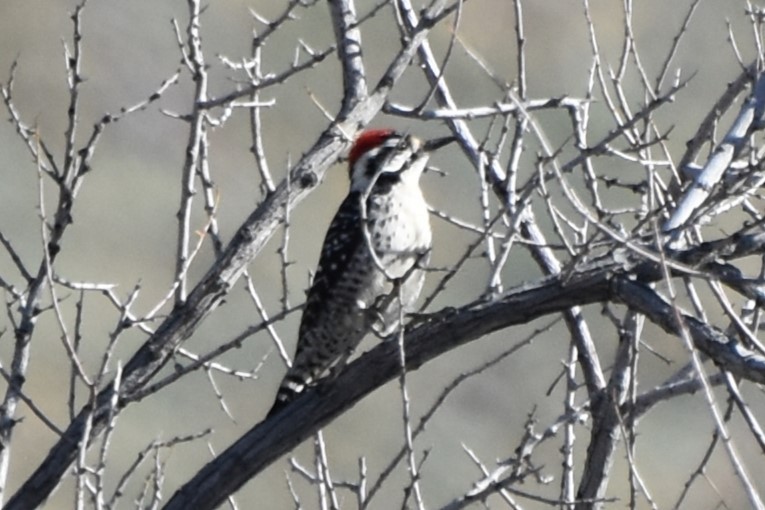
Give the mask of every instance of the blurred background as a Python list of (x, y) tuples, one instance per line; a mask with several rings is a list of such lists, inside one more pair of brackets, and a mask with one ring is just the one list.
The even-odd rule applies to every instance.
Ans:
[[(140, 316), (166, 295), (173, 279), (181, 173), (188, 125), (161, 112), (189, 113), (194, 89), (186, 75), (155, 104), (107, 128), (83, 185), (56, 266), (59, 275), (73, 281), (112, 283), (123, 300), (138, 284), (141, 290), (132, 310)], [(431, 450), (421, 472), (425, 501), (434, 508), (465, 492), (481, 474), (462, 448), (467, 445), (487, 465), (513, 454), (532, 410), (541, 429), (560, 413), (565, 384), (552, 386), (569, 351), (568, 332), (559, 324), (529, 346), (454, 392), (416, 444), (418, 451)], [(167, 463), (165, 492), (168, 496), (203, 464), (265, 416), (285, 367), (265, 333), (218, 361), (244, 372), (263, 364), (256, 380), (214, 375), (234, 421), (223, 410), (204, 372), (198, 372), (121, 413), (109, 456), (112, 485), (148, 443), (213, 428), (206, 439), (177, 447), (163, 458)], [(78, 142), (84, 144), (98, 118), (147, 98), (182, 65), (171, 19), (183, 28), (188, 18), (185, 2), (91, 0), (83, 14), (83, 76)], [(12, 100), (25, 123), (35, 127), (57, 155), (63, 150), (68, 100), (63, 45), (72, 45), (71, 13), (76, 4), (70, 1), (4, 0), (0, 5), (0, 80), (7, 85), (12, 62), (18, 62)], [(657, 117), (674, 130), (669, 143), (677, 158), (711, 105), (741, 70), (727, 37), (731, 30), (747, 63), (754, 57), (752, 30), (742, 1), (700, 3), (671, 67), (671, 76), (695, 77)], [(529, 98), (586, 96), (592, 57), (582, 2), (524, 2)], [(659, 508), (673, 504), (710, 441), (714, 426), (703, 398), (681, 397), (659, 406), (641, 421), (637, 465)], [(274, 179), (279, 181), (328, 123), (315, 101), (335, 113), (341, 97), (339, 65), (335, 56), (260, 96), (276, 105), (263, 111), (265, 148)], [(389, 383), (324, 430), (334, 477), (344, 480), (358, 479), (358, 457), (365, 456), (373, 480), (402, 445), (400, 389)], [(10, 122), (0, 123), (0, 229), (33, 269), (42, 257), (38, 177), (35, 163)], [(239, 110), (211, 134), (210, 166), (219, 196), (218, 221), (225, 242), (262, 198), (260, 179), (251, 153), (247, 111)], [(221, 64), (218, 55), (237, 61), (250, 56), (252, 31), (264, 28), (249, 12), (271, 19), (284, 9), (277, 1), (210, 2), (202, 17), (203, 45), (211, 76), (210, 96), (232, 90), (238, 78)], [(335, 165), (319, 188), (292, 213), (288, 271), (290, 304), (302, 303), (328, 222), (348, 189), (344, 166)], [(458, 33), (462, 44), (478, 55), (500, 82), (513, 83), (517, 73), (513, 7), (509, 0), (473, 0), (466, 2)], [(40, 316), (25, 392), (62, 428), (69, 422), (66, 401), (69, 367), (56, 320), (51, 313)], [(505, 330), (441, 357), (410, 376), (414, 416), (423, 413), (448, 381), (500, 352), (551, 320), (546, 318), (525, 326)], [(423, 186), (431, 205), (458, 218), (480, 224), (479, 181), (469, 164), (453, 146), (438, 153), (431, 161), (447, 175), (425, 174)], [(650, 77), (658, 72), (691, 2), (644, 0), (635, 5), (633, 24), (643, 63)], [(318, 52), (334, 42), (326, 4), (319, 2), (273, 36), (263, 50), (263, 71), (277, 73), (291, 65), (299, 39)], [(261, 320), (241, 284), (185, 344), (192, 351), (205, 352)], [(22, 405), (13, 443), (10, 494), (35, 469), (57, 437)], [(503, 93), (458, 44), (445, 75), (460, 107), (487, 105), (502, 100)], [(93, 292), (84, 299), (82, 353), (86, 369), (95, 370), (120, 314), (102, 295)], [(400, 45), (390, 9), (384, 9), (363, 25), (364, 54), (371, 84), (380, 76)], [(290, 469), (285, 458), (239, 491), (240, 508), (291, 508), (285, 473)], [(249, 269), (256, 287), (271, 315), (282, 309), (281, 234), (277, 234)], [(623, 47), (623, 9), (619, 2), (593, 0), (590, 5), (604, 60), (617, 67)], [(651, 388), (688, 360), (680, 342), (649, 326), (645, 338), (675, 365), (669, 365), (646, 356), (640, 385)], [(467, 303), (483, 294), (490, 273), (486, 261), (475, 257), (430, 308)], [(452, 265), (474, 236), (435, 218), (434, 266)], [(706, 473), (731, 509), (747, 505), (727, 459), (719, 450)], [(541, 273), (522, 247), (516, 247), (502, 279), (506, 287), (536, 279)], [(392, 93), (394, 102), (413, 107), (422, 99), (423, 80), (415, 65)], [(602, 360), (609, 363), (617, 343), (611, 328), (601, 330), (600, 306), (586, 309)], [(391, 125), (427, 137), (446, 133), (444, 126), (379, 115), (374, 125)], [(718, 508), (721, 497), (709, 483), (695, 485), (684, 508)], [(402, 467), (372, 508), (399, 507), (407, 474)], [(556, 147), (563, 143), (570, 127), (561, 114), (538, 117)], [(0, 315), (0, 363), (9, 364), (13, 327), (6, 313)], [(619, 454), (608, 493), (625, 498), (627, 464)], [(131, 330), (122, 336), (115, 353), (125, 362), (146, 337)], [(542, 473), (558, 476), (559, 441), (549, 441), (537, 454), (550, 457)], [(192, 285), (215, 260), (208, 242), (189, 272)], [(0, 276), (23, 289), (23, 282), (6, 251), (0, 251)], [(609, 115), (595, 100), (591, 137), (610, 130)], [(276, 328), (291, 352), (299, 318), (295, 313)], [(48, 509), (72, 506), (71, 485), (64, 485), (48, 502)], [(449, 41), (451, 22), (437, 27), (429, 40), (442, 53)], [(763, 472), (762, 453), (740, 444), (751, 473)], [(317, 505), (313, 490), (290, 473), (306, 509)], [(304, 466), (312, 466), (313, 447), (307, 443), (293, 453)], [(626, 167), (606, 170), (636, 183), (645, 176)], [(67, 320), (73, 320), (78, 296), (73, 291), (62, 304)], [(588, 431), (580, 427), (577, 459), (583, 458)], [(52, 182), (45, 180), (46, 208), (54, 211)], [(204, 228), (205, 215), (198, 198), (194, 228)], [(547, 488), (527, 488), (556, 498), (558, 478)], [(762, 395), (749, 386), (750, 404), (763, 406)], [(374, 2), (358, 1), (360, 14), (372, 8)], [(635, 86), (635, 107), (642, 103), (641, 88)], [(489, 122), (474, 122), (478, 134)], [(128, 488), (138, 494), (140, 478)]]

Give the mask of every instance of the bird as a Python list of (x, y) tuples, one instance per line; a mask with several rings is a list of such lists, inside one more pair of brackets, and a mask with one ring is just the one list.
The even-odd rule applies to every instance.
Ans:
[(324, 376), (339, 369), (366, 335), (372, 331), (383, 339), (400, 327), (400, 313), (412, 310), (421, 291), (432, 245), (432, 235), (427, 204), (419, 183), (432, 151), (454, 141), (453, 136), (424, 141), (415, 136), (390, 129), (371, 129), (363, 132), (356, 138), (348, 154), (349, 191), (336, 213), (326, 233), (314, 278), (308, 291), (299, 328), (296, 351), (292, 362), (280, 385), (273, 405), (267, 416), (271, 417)]

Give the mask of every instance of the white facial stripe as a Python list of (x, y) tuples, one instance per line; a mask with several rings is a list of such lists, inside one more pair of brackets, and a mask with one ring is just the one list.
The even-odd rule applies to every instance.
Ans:
[[(405, 137), (393, 137), (386, 140), (380, 145), (369, 150), (358, 158), (352, 170), (351, 191), (368, 191), (371, 182), (376, 180), (378, 176), (384, 173), (396, 173), (401, 175), (402, 180), (417, 182), (428, 158), (426, 153), (418, 152), (423, 143), (415, 137), (409, 136)], [(412, 168), (415, 172), (409, 172)]]

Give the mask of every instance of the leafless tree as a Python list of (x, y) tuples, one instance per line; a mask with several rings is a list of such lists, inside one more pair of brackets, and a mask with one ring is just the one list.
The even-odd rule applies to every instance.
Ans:
[[(140, 40), (163, 6), (148, 3), (117, 31), (107, 31), (110, 7), (82, 0), (73, 5), (63, 61), (62, 93), (45, 104), (24, 70), (45, 56), (23, 51), (14, 58), (0, 90), (10, 121), (1, 134), (6, 163), (0, 170), (0, 285), (6, 298), (0, 352), (4, 396), (0, 412), (0, 494), (6, 509), (58, 507), (204, 509), (227, 504), (234, 508), (583, 508), (627, 505), (631, 508), (764, 508), (765, 433), (762, 428), (765, 351), (759, 330), (765, 293), (765, 237), (761, 186), (765, 178), (765, 54), (761, 38), (765, 11), (755, 6), (709, 6), (699, 1), (597, 7), (587, 0), (563, 6), (483, 0), (284, 1), (251, 6), (225, 5), (250, 32), (244, 35), (218, 19), (225, 8), (190, 0), (163, 29), (163, 49), (148, 55)], [(389, 125), (424, 136), (451, 133), (459, 143), (433, 158), (427, 182), (437, 236), (422, 308), (387, 342), (369, 338), (351, 362), (268, 420), (262, 420), (291, 354), (304, 293), (326, 222), (341, 195), (328, 189), (354, 137), (369, 125)], [(163, 147), (176, 154), (157, 170), (124, 176), (124, 158), (148, 164)], [(250, 47), (218, 52), (215, 37)], [(103, 96), (129, 106), (101, 108)], [(164, 68), (164, 77), (149, 85), (153, 68)], [(25, 19), (48, 19), (55, 12), (36, 12)], [(181, 68), (165, 67), (172, 51)], [(143, 49), (129, 65), (131, 44)], [(66, 120), (58, 131), (49, 114)], [(110, 51), (119, 40), (125, 56)]]

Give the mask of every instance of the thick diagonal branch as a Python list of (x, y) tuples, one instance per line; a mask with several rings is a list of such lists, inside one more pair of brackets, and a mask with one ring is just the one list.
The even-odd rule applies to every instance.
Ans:
[[(415, 370), (427, 362), (453, 349), (501, 329), (529, 322), (546, 315), (559, 313), (574, 306), (608, 301), (623, 302), (673, 334), (680, 330), (671, 306), (646, 284), (661, 280), (662, 274), (659, 264), (651, 261), (641, 262), (626, 269), (619, 263), (605, 259), (582, 268), (573, 275), (550, 277), (534, 284), (516, 288), (489, 302), (478, 301), (457, 309), (449, 309), (431, 316), (428, 321), (407, 329), (405, 343), (407, 371)], [(351, 364), (337, 377), (307, 392), (271, 419), (258, 424), (179, 489), (166, 505), (165, 510), (214, 508), (268, 466), (373, 391), (400, 374), (396, 343), (384, 342)], [(732, 373), (755, 382), (765, 382), (765, 357), (748, 350), (716, 328), (685, 314), (681, 314), (689, 328), (696, 347)], [(682, 254), (682, 258), (694, 259), (701, 255), (697, 250)]]

